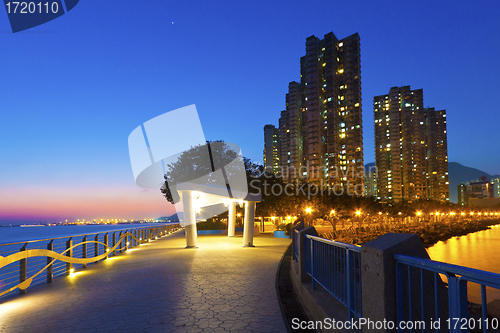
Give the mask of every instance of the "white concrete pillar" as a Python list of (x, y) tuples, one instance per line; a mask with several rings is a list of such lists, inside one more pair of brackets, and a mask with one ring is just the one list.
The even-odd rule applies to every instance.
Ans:
[(255, 205), (256, 203), (252, 201), (246, 201), (245, 204), (244, 230), (243, 235), (243, 246), (246, 247), (254, 247), (253, 242), (254, 229), (255, 209)]
[(196, 219), (196, 215), (193, 196), (191, 191), (181, 191), (181, 199), (183, 204), (184, 216), (185, 229), (186, 239), (186, 248), (197, 248), (197, 238)]
[(228, 237), (233, 237), (235, 236), (235, 232), (236, 212), (236, 203), (235, 201), (231, 201), (230, 203), (229, 201), (228, 220)]

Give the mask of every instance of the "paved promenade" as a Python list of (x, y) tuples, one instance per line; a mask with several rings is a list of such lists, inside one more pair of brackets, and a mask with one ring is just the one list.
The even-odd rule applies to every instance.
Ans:
[(286, 332), (277, 299), (275, 288), (275, 281), (277, 266), (290, 240), (258, 235), (254, 239), (255, 248), (242, 248), (242, 235), (232, 238), (217, 235), (198, 236), (198, 249), (185, 249), (185, 237), (182, 231), (92, 265), (71, 277), (56, 278), (52, 284), (46, 284), (30, 288), (25, 296), (0, 300), (0, 332), (42, 333), (47, 332), (267, 332)]

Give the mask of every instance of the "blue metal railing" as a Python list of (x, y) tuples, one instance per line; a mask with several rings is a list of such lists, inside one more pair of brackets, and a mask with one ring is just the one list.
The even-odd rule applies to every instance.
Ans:
[[(51, 282), (53, 278), (71, 273), (98, 261), (104, 260), (110, 256), (115, 256), (117, 252), (122, 252), (128, 249), (175, 231), (180, 227), (178, 223), (172, 223), (152, 226), (113, 230), (104, 232), (86, 234), (20, 242), (0, 244), (0, 299), (18, 293), (24, 294), (26, 291), (20, 283), (29, 280), (28, 287)], [(88, 263), (73, 263), (54, 259), (56, 254), (62, 254), (73, 259), (88, 259)], [(15, 258), (16, 254), (23, 251), (33, 252), (38, 250), (51, 251), (47, 254), (31, 254), (21, 258)], [(109, 252), (107, 256), (95, 260), (91, 258), (102, 256)], [(50, 258), (44, 255), (51, 255)]]
[(316, 282), (348, 308), (349, 320), (355, 316), (361, 317), (362, 313), (361, 299), (362, 295), (361, 284), (361, 248), (354, 245), (329, 240), (309, 235), (305, 235), (305, 260), (306, 272), (311, 276), (313, 290)]
[(296, 262), (298, 261), (299, 253), (299, 235), (300, 235), (298, 230), (291, 229), (294, 231), (294, 258)]
[[(500, 289), (500, 274), (424, 259), (403, 255), (394, 255), (396, 262), (396, 277), (397, 319), (398, 323), (405, 321), (421, 320), (425, 322), (430, 315), (435, 319), (443, 317), (442, 308), (447, 305), (440, 302), (440, 290), (447, 291), (448, 301), (448, 316), (441, 325), (447, 332), (448, 326), (451, 332), (468, 332), (470, 328), (480, 329), (485, 333), (491, 328), (488, 321), (486, 293), (486, 287)], [(472, 327), (469, 318), (468, 308), (467, 281), (479, 284), (481, 288), (481, 299), (482, 309), (481, 320), (471, 318), (475, 327)], [(427, 286), (434, 289), (425, 293), (425, 281), (429, 281), (428, 276), (423, 275), (433, 274), (433, 285)], [(415, 311), (414, 304), (420, 305), (420, 318), (413, 318)], [(433, 306), (429, 309), (426, 298), (433, 295)], [(444, 275), (448, 281), (448, 287), (446, 288), (439, 275)], [(420, 296), (419, 300), (415, 300), (416, 296)], [(416, 292), (414, 286), (419, 286)], [(397, 331), (402, 332), (402, 328)], [(439, 332), (439, 328), (434, 331)]]

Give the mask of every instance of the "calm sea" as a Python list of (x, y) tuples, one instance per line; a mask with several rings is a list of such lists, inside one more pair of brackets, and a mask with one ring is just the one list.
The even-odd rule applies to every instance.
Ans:
[[(164, 225), (163, 223), (151, 223), (149, 224), (98, 225), (66, 226), (18, 227), (0, 227), (0, 256), (6, 257), (19, 251), (26, 241), (49, 239), (64, 237), (60, 239), (55, 239), (52, 244), (55, 252), (61, 253), (66, 250), (66, 242), (70, 236), (74, 236), (92, 234), (98, 233), (98, 242), (104, 243), (104, 238), (106, 233), (110, 232), (110, 242), (113, 231)], [(19, 283), (19, 261), (0, 268), (0, 293), (9, 289), (15, 286)], [(33, 279), (32, 286), (34, 285), (46, 283), (46, 275), (43, 270), (47, 263), (47, 257), (31, 257), (27, 259), (28, 277), (34, 276), (37, 272), (43, 272)], [(53, 277), (65, 275), (66, 271), (66, 263), (62, 261), (55, 261), (53, 265)], [(26, 249), (46, 249), (49, 241), (44, 241), (28, 243)], [(83, 250), (82, 246), (76, 246), (73, 250), (73, 257), (82, 258), (83, 254)], [(96, 248), (95, 244), (90, 243), (87, 247), (88, 255), (93, 256)], [(99, 244), (97, 247), (99, 254), (105, 253), (105, 249), (103, 244)], [(79, 244), (82, 240), (83, 236), (73, 238), (74, 245)], [(15, 290), (1, 297), (7, 297), (19, 292)], [(73, 267), (77, 270), (83, 265), (73, 263)], [(94, 242), (95, 234), (87, 239)]]
[[(498, 260), (498, 251), (500, 244), (500, 225), (496, 225), (487, 230), (480, 231), (463, 236), (455, 237), (443, 242), (439, 242), (427, 249), (430, 257), (434, 260), (473, 268), (500, 274), (500, 260)], [(476, 303), (480, 303), (480, 289), (479, 285), (468, 282), (469, 300)], [(487, 298), (489, 302), (495, 299), (500, 299), (500, 291), (496, 289), (487, 288)]]
[(80, 235), (92, 233), (98, 233), (117, 230), (151, 226), (164, 225), (160, 223), (142, 224), (133, 224), (109, 225), (92, 225), (70, 226), (54, 226), (32, 227), (0, 227), (0, 244), (27, 241), (33, 240), (54, 238), (77, 235)]

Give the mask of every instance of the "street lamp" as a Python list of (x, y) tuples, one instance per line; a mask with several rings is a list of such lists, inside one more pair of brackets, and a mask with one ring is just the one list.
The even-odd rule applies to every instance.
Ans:
[[(312, 210), (310, 207), (307, 207), (305, 211), (306, 211), (307, 214), (311, 214)], [(309, 224), (307, 225), (311, 226), (312, 222), (313, 221), (309, 221)]]

